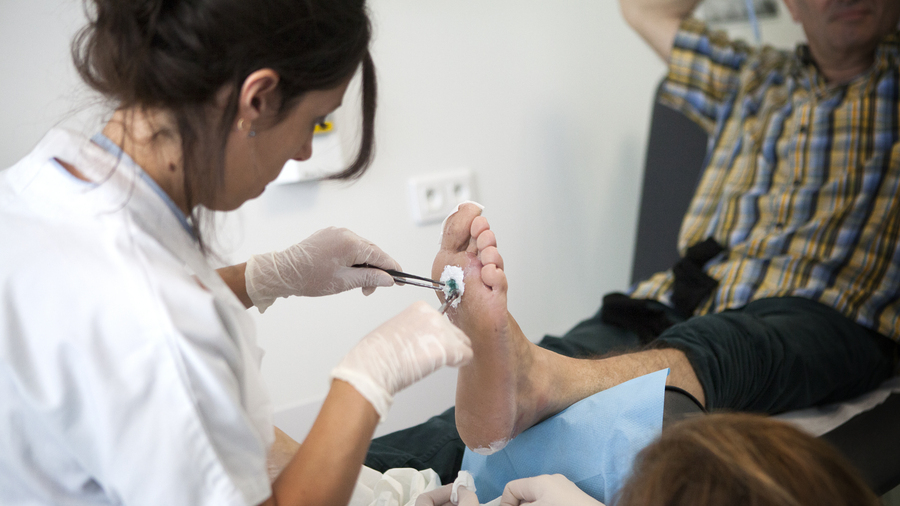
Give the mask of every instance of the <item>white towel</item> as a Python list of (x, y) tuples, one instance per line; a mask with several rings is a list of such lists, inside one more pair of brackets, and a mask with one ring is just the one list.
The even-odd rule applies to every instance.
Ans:
[(348, 506), (414, 506), (415, 501), (419, 494), (433, 490), (441, 486), (440, 477), (431, 469), (420, 471), (410, 468), (401, 468), (391, 469), (383, 474), (370, 468), (363, 466), (362, 470)]
[(884, 402), (891, 394), (900, 392), (900, 376), (894, 376), (883, 383), (877, 388), (856, 398), (843, 402), (787, 412), (774, 416), (774, 417), (791, 423), (810, 434), (817, 437), (827, 433), (846, 422), (858, 414), (870, 410)]

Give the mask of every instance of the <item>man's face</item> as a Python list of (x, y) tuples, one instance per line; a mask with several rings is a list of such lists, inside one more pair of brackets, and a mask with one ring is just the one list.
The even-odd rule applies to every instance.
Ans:
[(818, 58), (844, 58), (859, 54), (871, 53), (884, 36), (896, 29), (900, 15), (900, 0), (784, 0), (795, 21), (802, 24), (814, 56)]

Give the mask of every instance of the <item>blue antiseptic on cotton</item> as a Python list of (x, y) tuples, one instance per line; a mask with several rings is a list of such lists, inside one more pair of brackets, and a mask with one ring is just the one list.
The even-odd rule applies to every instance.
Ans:
[(564, 475), (591, 496), (604, 503), (611, 500), (627, 478), (636, 454), (660, 435), (662, 427), (665, 386), (668, 369), (640, 377), (593, 395), (574, 404), (565, 410), (527, 430), (511, 441), (503, 450), (488, 456), (480, 455), (466, 449), (461, 468), (473, 474), (479, 502), (486, 503), (501, 495), (506, 484), (515, 479), (557, 473)]

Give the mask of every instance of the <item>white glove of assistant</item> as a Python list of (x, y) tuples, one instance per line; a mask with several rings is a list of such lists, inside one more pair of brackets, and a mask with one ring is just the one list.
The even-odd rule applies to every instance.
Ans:
[(473, 477), (468, 471), (461, 470), (453, 483), (419, 495), (414, 506), (480, 506), (479, 504)]
[(455, 484), (449, 484), (432, 491), (421, 494), (417, 497), (415, 506), (479, 506), (480, 504), (476, 494), (463, 486), (458, 487), (457, 492), (457, 503), (451, 500), (452, 489)]
[(572, 482), (559, 473), (552, 475), (544, 475), (512, 481), (507, 484), (502, 495), (501, 506), (517, 506), (521, 504), (526, 504), (530, 506), (603, 506), (603, 504), (589, 496), (580, 489)]
[(381, 268), (400, 270), (399, 264), (375, 245), (348, 230), (331, 227), (318, 231), (305, 240), (282, 251), (252, 256), (247, 262), (245, 280), (248, 295), (261, 314), (279, 297), (300, 296), (314, 297), (335, 294), (362, 286), (364, 295), (369, 295), (379, 286), (390, 286), (394, 284), (392, 277), (379, 269), (355, 268), (350, 266), (365, 263)]
[(366, 336), (351, 350), (331, 373), (331, 377), (345, 381), (350, 384), (373, 405), (383, 421), (393, 401), (393, 395), (443, 366), (460, 366), (468, 362), (472, 356), (471, 344), (468, 337), (439, 313), (424, 302), (419, 301), (383, 324)]

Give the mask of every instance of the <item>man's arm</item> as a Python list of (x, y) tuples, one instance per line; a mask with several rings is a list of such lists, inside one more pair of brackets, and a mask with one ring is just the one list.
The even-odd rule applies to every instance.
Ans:
[(681, 22), (691, 14), (700, 0), (619, 0), (624, 18), (629, 24), (652, 48), (664, 61), (668, 62), (675, 37)]

